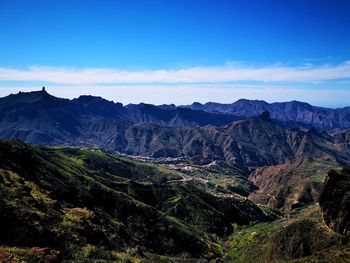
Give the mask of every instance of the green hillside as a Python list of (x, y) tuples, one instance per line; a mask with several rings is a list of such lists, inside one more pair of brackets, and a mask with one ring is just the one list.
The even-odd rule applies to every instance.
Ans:
[(30, 146), (18, 141), (10, 140), (0, 140), (0, 261), (12, 259), (36, 262), (48, 262), (74, 260), (79, 262), (97, 259), (110, 261), (143, 259), (153, 261), (176, 259), (180, 261), (194, 259), (208, 260), (222, 256), (220, 240), (233, 232), (232, 224), (247, 225), (253, 222), (267, 221), (271, 219), (262, 209), (245, 199), (215, 195), (198, 186), (194, 181), (181, 181), (179, 173), (158, 166), (137, 161), (98, 150), (67, 147)]
[(318, 205), (313, 205), (303, 209), (296, 210), (286, 217), (272, 222), (256, 224), (248, 227), (237, 227), (233, 235), (223, 243), (224, 257), (224, 262), (251, 263), (284, 262), (305, 263), (312, 262), (316, 263), (321, 262), (349, 262), (350, 254), (350, 244), (348, 238), (333, 231), (324, 223), (322, 216), (322, 212)]

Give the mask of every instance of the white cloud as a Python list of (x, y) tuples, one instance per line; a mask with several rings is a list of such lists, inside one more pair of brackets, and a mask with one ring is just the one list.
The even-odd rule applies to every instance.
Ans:
[(321, 65), (317, 66), (307, 65), (292, 67), (278, 65), (274, 65), (262, 67), (253, 67), (232, 63), (223, 66), (211, 67), (195, 67), (179, 69), (144, 70), (137, 71), (102, 68), (81, 68), (51, 67), (33, 66), (26, 70), (22, 70), (10, 68), (0, 68), (0, 81), (41, 81), (59, 84), (82, 85), (105, 84), (128, 84), (165, 83), (216, 83), (242, 81), (287, 82), (299, 82), (318, 81), (342, 79), (350, 78), (350, 61), (345, 62), (337, 65)]

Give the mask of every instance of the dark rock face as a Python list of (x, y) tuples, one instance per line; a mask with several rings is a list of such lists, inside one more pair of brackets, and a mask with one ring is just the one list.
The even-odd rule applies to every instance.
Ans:
[(350, 236), (350, 168), (345, 168), (342, 173), (338, 173), (333, 170), (329, 172), (328, 177), (326, 181), (322, 192), (320, 196), (320, 204), (323, 214), (324, 219), (328, 226), (338, 233)]
[(269, 111), (263, 111), (261, 115), (260, 114), (260, 118), (261, 118), (266, 121), (270, 120), (270, 115)]

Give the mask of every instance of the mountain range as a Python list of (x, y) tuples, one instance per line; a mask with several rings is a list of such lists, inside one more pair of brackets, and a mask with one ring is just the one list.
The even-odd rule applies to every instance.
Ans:
[(301, 102), (269, 103), (261, 101), (240, 100), (232, 104), (207, 103), (203, 105), (196, 103), (189, 106), (134, 104), (124, 105), (93, 96), (84, 96), (71, 100), (54, 97), (44, 90), (10, 95), (0, 99), (0, 139), (0, 154), (0, 262), (7, 262), (143, 262), (337, 262), (350, 256), (349, 229), (349, 169), (342, 167), (350, 166), (350, 143), (349, 108), (331, 109), (316, 107)]
[[(57, 98), (44, 91), (40, 91), (11, 95), (0, 99), (0, 138), (16, 138), (28, 143), (55, 145), (70, 145), (96, 147), (129, 154), (155, 157), (185, 157), (202, 162), (221, 160), (249, 171), (259, 166), (280, 164), (304, 155), (313, 158), (328, 158), (343, 164), (349, 164), (350, 156), (349, 136), (350, 130), (343, 126), (341, 131), (333, 132), (311, 128), (307, 130), (298, 127), (288, 128), (279, 125), (287, 119), (271, 119), (268, 112), (260, 116), (249, 117), (171, 106), (157, 106), (144, 104), (123, 106), (122, 104), (110, 102), (99, 97), (83, 96), (73, 100)], [(251, 102), (242, 100), (237, 103), (249, 103), (245, 112), (251, 111), (254, 116), (258, 111), (256, 105), (269, 105), (261, 102)], [(281, 112), (281, 116), (291, 114), (286, 105)], [(311, 110), (315, 108), (314, 116), (323, 109), (309, 106)], [(291, 105), (307, 105), (303, 103), (292, 102)], [(349, 109), (343, 108), (344, 113)], [(304, 121), (304, 125), (311, 124)]]
[(191, 105), (183, 106), (182, 107), (216, 113), (223, 113), (242, 117), (257, 116), (263, 111), (269, 111), (272, 118), (276, 119), (283, 122), (298, 122), (322, 129), (330, 130), (346, 128), (350, 128), (350, 107), (339, 108), (335, 109), (313, 106), (307, 103), (298, 101), (269, 103), (261, 100), (253, 100), (241, 99), (231, 104), (223, 104), (212, 102), (210, 102), (203, 104), (196, 102)]

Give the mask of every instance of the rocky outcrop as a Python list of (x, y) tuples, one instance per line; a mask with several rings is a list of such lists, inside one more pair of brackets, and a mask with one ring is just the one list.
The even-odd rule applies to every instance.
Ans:
[(345, 167), (341, 173), (332, 170), (328, 173), (328, 177), (325, 183), (322, 191), (320, 197), (320, 206), (323, 212), (323, 216), (325, 221), (330, 228), (339, 233), (345, 235), (350, 235), (350, 169)]

